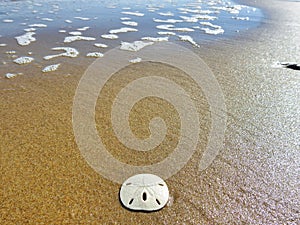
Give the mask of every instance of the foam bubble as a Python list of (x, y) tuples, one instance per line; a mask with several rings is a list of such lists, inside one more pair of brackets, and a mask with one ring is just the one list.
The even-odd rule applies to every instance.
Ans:
[(142, 59), (138, 57), (136, 58), (128, 61), (131, 63), (137, 63), (142, 61)]
[(60, 54), (54, 55), (45, 56), (44, 59), (47, 60), (58, 57), (62, 57), (61, 56), (74, 58), (78, 56), (79, 54), (79, 53), (75, 48), (67, 47), (54, 47), (56, 48), (52, 48), (52, 50), (57, 51), (65, 51), (65, 52)]
[(72, 31), (68, 33), (71, 35), (78, 36), (82, 35), (82, 32), (78, 31)]
[(160, 35), (168, 35), (173, 36), (177, 34), (173, 32), (169, 32), (159, 31), (160, 32), (156, 32)]
[(86, 56), (89, 57), (99, 58), (104, 56), (105, 55), (99, 52), (90, 52), (89, 54), (88, 52)]
[(138, 30), (134, 28), (126, 27), (122, 27), (124, 28), (110, 30), (109, 33), (112, 34), (122, 33), (131, 32), (137, 32)]
[(191, 32), (195, 30), (191, 28), (182, 27), (184, 28), (173, 27), (175, 26), (170, 24), (169, 24), (165, 24), (163, 25), (159, 25), (155, 27), (158, 29), (160, 29), (172, 31), (187, 32)]
[(52, 20), (54, 19), (49, 18), (42, 18), (41, 20), (50, 22), (55, 20)]
[(122, 17), (119, 19), (123, 21), (127, 20), (131, 20), (131, 18), (127, 17)]
[(169, 19), (164, 20), (160, 19), (157, 19), (153, 18), (153, 21), (159, 23), (174, 23), (183, 22), (183, 20)]
[(121, 45), (120, 49), (122, 50), (133, 51), (135, 52), (138, 51), (143, 48), (150, 45), (154, 44), (154, 42), (147, 42), (139, 41), (135, 41), (132, 43), (126, 42), (122, 42)]
[(223, 34), (224, 33), (224, 29), (220, 28), (216, 29), (202, 28), (200, 29), (202, 30), (207, 34), (215, 35), (219, 34)]
[(143, 13), (135, 12), (123, 11), (122, 14), (131, 15), (141, 17), (145, 15)]
[(103, 38), (106, 39), (118, 39), (118, 36), (114, 34), (104, 34), (100, 36)]
[(181, 41), (186, 41), (197, 47), (200, 47), (193, 39), (191, 36), (187, 35), (180, 35), (177, 37), (179, 37)]
[(42, 28), (44, 28), (48, 26), (45, 24), (31, 24), (27, 26), (31, 27)]
[(105, 44), (100, 43), (96, 43), (93, 45), (99, 48), (106, 48), (109, 47)]
[(22, 57), (20, 57), (14, 60), (13, 62), (14, 62), (20, 65), (22, 64), (26, 64), (31, 63), (34, 59), (35, 58), (24, 56)]
[(81, 31), (85, 31), (89, 29), (91, 27), (86, 26), (86, 27), (79, 28), (76, 30)]
[(28, 45), (32, 42), (36, 41), (36, 38), (32, 36), (36, 34), (33, 32), (29, 32), (27, 33), (26, 33), (23, 35), (15, 37), (15, 40), (16, 38), (18, 44), (22, 46)]
[(89, 21), (90, 19), (91, 18), (81, 17), (75, 17), (73, 18), (85, 21)]
[(122, 24), (129, 26), (138, 26), (138, 23), (133, 21), (123, 21)]
[(60, 64), (54, 64), (52, 65), (46, 66), (42, 71), (43, 73), (55, 71), (59, 68)]
[(140, 38), (143, 40), (155, 42), (168, 41), (169, 39), (169, 37), (142, 37), (144, 38)]
[(93, 41), (97, 39), (93, 37), (76, 36), (67, 36), (69, 37), (65, 37), (64, 42), (65, 43), (71, 43), (71, 42), (84, 40), (85, 41)]
[(11, 19), (5, 19), (3, 20), (2, 21), (2, 22), (7, 23), (13, 23), (15, 21)]
[(174, 13), (170, 12), (160, 12), (157, 14), (164, 16), (174, 16)]

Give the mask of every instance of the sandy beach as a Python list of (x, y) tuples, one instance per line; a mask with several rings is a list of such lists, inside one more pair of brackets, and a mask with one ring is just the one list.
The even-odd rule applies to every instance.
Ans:
[[(210, 167), (202, 172), (198, 172), (198, 162), (206, 145), (210, 121), (209, 107), (202, 91), (189, 80), (183, 72), (167, 66), (154, 63), (146, 63), (134, 64), (120, 72), (121, 81), (116, 75), (108, 84), (102, 98), (98, 100), (96, 107), (96, 123), (99, 134), (104, 140), (111, 154), (123, 162), (136, 165), (158, 162), (168, 155), (177, 143), (179, 132), (180, 122), (174, 108), (160, 99), (141, 102), (131, 113), (133, 131), (140, 139), (149, 136), (147, 125), (151, 117), (158, 115), (165, 119), (166, 123), (172, 125), (164, 142), (151, 153), (138, 153), (125, 148), (114, 136), (110, 122), (110, 110), (113, 98), (123, 85), (133, 79), (140, 76), (139, 71), (146, 71), (172, 77), (184, 86), (197, 102), (196, 106), (201, 118), (201, 131), (197, 150), (185, 167), (165, 181), (169, 188), (171, 199), (167, 206), (160, 211), (149, 213), (129, 211), (122, 207), (119, 200), (120, 185), (104, 178), (90, 167), (81, 154), (75, 140), (72, 123), (72, 109), (74, 96), (79, 82), (85, 71), (94, 60), (86, 57), (75, 63), (70, 59), (64, 59), (64, 65), (61, 70), (46, 74), (41, 73), (41, 67), (28, 65), (23, 66), (24, 76), (20, 75), (14, 80), (0, 78), (0, 139), (1, 161), (0, 224), (275, 224), (299, 224), (300, 218), (299, 181), (300, 119), (299, 92), (300, 71), (284, 68), (273, 68), (272, 65), (277, 61), (300, 62), (300, 2), (271, 0), (260, 2), (242, 0), (242, 4), (249, 4), (263, 9), (265, 17), (259, 28), (239, 33), (235, 37), (221, 40), (217, 42), (208, 41), (199, 48), (192, 48), (195, 53), (200, 56), (211, 69), (219, 83), (225, 96), (227, 111), (227, 122), (224, 147)], [(54, 59), (52, 63), (59, 63), (59, 59)], [(4, 64), (0, 71), (4, 72)]]

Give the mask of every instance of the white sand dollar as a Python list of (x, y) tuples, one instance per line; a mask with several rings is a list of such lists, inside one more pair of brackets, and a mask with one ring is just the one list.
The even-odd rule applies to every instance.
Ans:
[(159, 177), (155, 175), (151, 174), (139, 174), (133, 176), (129, 178), (122, 184), (120, 192), (120, 199), (123, 205), (127, 208), (132, 210), (147, 211), (155, 211), (163, 208), (167, 204), (169, 197), (169, 191), (167, 186), (165, 182)]

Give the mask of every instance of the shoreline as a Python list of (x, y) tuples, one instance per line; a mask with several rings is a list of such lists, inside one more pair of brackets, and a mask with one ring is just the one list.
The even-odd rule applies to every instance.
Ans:
[[(286, 2), (281, 2), (283, 7), (278, 9), (279, 2), (270, 0), (258, 5), (266, 7), (269, 17), (260, 28), (243, 33), (239, 37), (205, 45), (195, 51), (208, 65), (213, 71), (223, 90), (228, 110), (228, 123), (225, 147), (210, 168), (201, 173), (197, 172), (198, 160), (202, 153), (198, 150), (188, 164), (177, 174), (167, 180), (173, 203), (160, 211), (148, 214), (126, 211), (120, 204), (118, 199), (119, 185), (105, 179), (91, 169), (82, 157), (74, 139), (72, 124), (72, 107), (74, 94), (79, 80), (85, 70), (81, 65), (68, 61), (65, 69), (42, 77), (33, 76), (19, 77), (15, 83), (3, 82), (6, 88), (17, 90), (0, 91), (1, 103), (0, 107), (1, 125), (0, 138), (2, 183), (3, 187), (0, 192), (2, 201), (0, 221), (4, 224), (26, 223), (64, 223), (73, 224), (77, 223), (94, 224), (100, 223), (111, 224), (121, 223), (130, 224), (169, 224), (173, 223), (204, 224), (218, 223), (223, 224), (245, 223), (250, 224), (266, 224), (295, 223), (299, 217), (297, 191), (297, 151), (297, 118), (299, 106), (295, 105), (297, 101), (297, 86), (299, 82), (299, 72), (290, 70), (270, 68), (272, 62), (278, 60), (299, 61), (299, 33), (294, 33), (291, 29), (298, 20), (299, 6), (294, 2), (292, 7)], [(207, 119), (208, 106), (204, 104), (202, 110)], [(200, 146), (205, 146), (207, 140), (204, 136), (200, 141)], [(25, 68), (29, 74), (35, 71), (29, 67)], [(290, 11), (286, 16), (282, 9)], [(118, 146), (112, 141), (112, 147)], [(87, 58), (86, 62), (93, 61)]]

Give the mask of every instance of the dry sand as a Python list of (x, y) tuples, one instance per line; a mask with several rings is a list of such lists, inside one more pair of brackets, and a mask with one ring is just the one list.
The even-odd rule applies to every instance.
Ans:
[[(182, 83), (184, 87), (189, 88), (197, 100), (199, 111), (203, 117), (203, 130), (197, 152), (183, 169), (167, 181), (173, 201), (161, 211), (150, 213), (131, 212), (121, 207), (118, 199), (119, 185), (105, 179), (90, 168), (81, 155), (75, 141), (72, 126), (72, 110), (73, 98), (80, 78), (92, 60), (88, 59), (83, 60), (80, 65), (74, 65), (71, 60), (65, 59), (69, 66), (65, 70), (46, 75), (41, 73), (39, 69), (25, 66), (24, 76), (18, 77), (16, 82), (0, 79), (0, 107), (1, 191), (0, 224), (7, 224), (296, 224), (300, 222), (299, 200), (299, 71), (283, 69), (274, 69), (269, 66), (276, 60), (300, 62), (300, 32), (299, 17), (300, 3), (270, 0), (258, 4), (267, 10), (268, 16), (263, 25), (256, 30), (244, 33), (235, 39), (225, 40), (217, 44), (208, 43), (196, 51), (212, 69), (224, 92), (228, 111), (228, 121), (225, 147), (210, 167), (199, 174), (197, 167), (201, 152), (207, 141), (207, 129), (210, 124), (208, 106), (202, 94), (192, 86), (180, 71), (171, 71)], [(138, 164), (161, 160), (166, 155), (159, 153), (163, 146), (151, 155), (139, 155), (122, 148), (111, 136), (109, 123), (100, 123), (108, 119), (105, 113), (109, 108), (110, 94), (97, 103), (97, 113), (96, 118), (99, 134), (110, 139), (106, 144), (112, 148), (112, 154), (125, 162)], [(144, 114), (147, 119), (159, 112), (175, 129), (170, 131), (174, 137), (178, 136), (178, 119), (172, 107), (157, 99), (151, 102), (144, 102), (134, 111), (133, 118), (140, 119), (138, 115)], [(146, 64), (133, 65), (122, 72), (125, 77), (141, 65), (149, 71), (169, 71), (169, 68)], [(122, 82), (112, 86), (113, 91), (117, 91)], [(139, 133), (142, 137), (149, 133), (146, 129)], [(151, 103), (153, 110), (142, 110)], [(176, 144), (176, 140), (172, 140), (167, 143)], [(144, 129), (138, 126), (132, 129)]]

